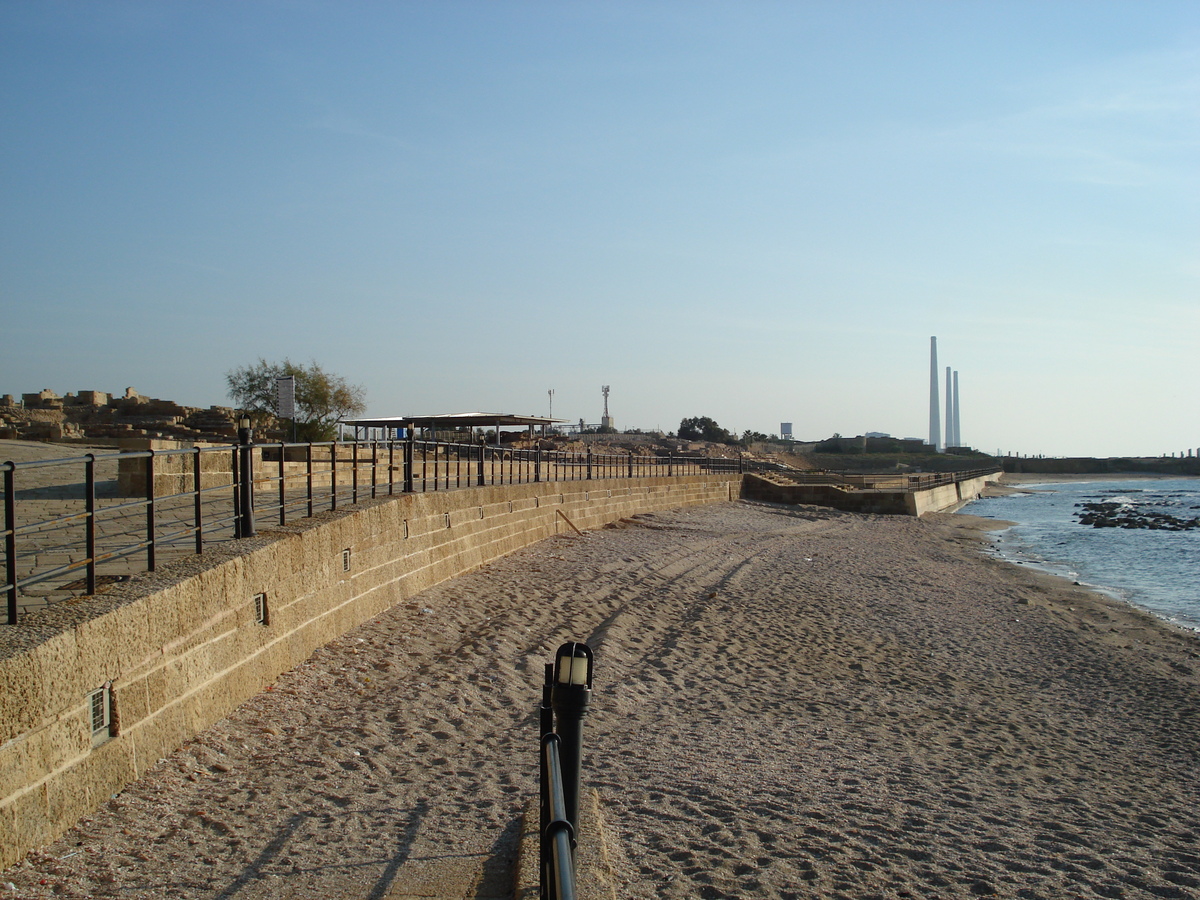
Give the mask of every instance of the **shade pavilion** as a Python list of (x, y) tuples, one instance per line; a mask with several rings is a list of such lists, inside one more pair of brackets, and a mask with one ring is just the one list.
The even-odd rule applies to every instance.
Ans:
[(543, 435), (549, 426), (562, 423), (566, 420), (537, 416), (480, 412), (365, 418), (341, 421), (341, 425), (353, 429), (354, 440), (370, 440), (373, 436), (372, 431), (381, 430), (389, 437), (398, 437), (403, 433), (401, 429), (416, 429), (418, 433), (432, 434), (441, 431), (460, 428), (468, 428), (473, 442), (477, 430), (494, 429), (498, 435), (503, 428), (516, 428), (527, 429), (531, 439), (539, 426)]

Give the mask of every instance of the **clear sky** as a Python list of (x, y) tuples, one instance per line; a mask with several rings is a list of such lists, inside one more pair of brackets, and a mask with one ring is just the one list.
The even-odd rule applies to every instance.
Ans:
[(938, 335), (940, 362), (960, 371), (963, 441), (984, 450), (1061, 455), (1165, 454), (1200, 443), (1200, 2), (1028, 2), (377, 2), (0, 1), (0, 392), (136, 390), (193, 406), (226, 405), (224, 373), (258, 358), (315, 361), (365, 387), (372, 416), (476, 410), (546, 414), (552, 388), (554, 416), (598, 422), (606, 383), (617, 428), (676, 429), (684, 416), (711, 416), (729, 430), (775, 432), (788, 420), (804, 440), (881, 430), (902, 437), (928, 435), (929, 336)]

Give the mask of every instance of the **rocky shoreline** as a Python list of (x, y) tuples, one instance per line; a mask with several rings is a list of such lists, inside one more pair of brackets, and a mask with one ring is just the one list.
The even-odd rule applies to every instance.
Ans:
[(1116, 528), (1182, 531), (1200, 528), (1200, 516), (1187, 519), (1156, 511), (1140, 509), (1128, 503), (1108, 501), (1077, 503), (1084, 511), (1075, 514), (1081, 525), (1089, 525), (1096, 528)]

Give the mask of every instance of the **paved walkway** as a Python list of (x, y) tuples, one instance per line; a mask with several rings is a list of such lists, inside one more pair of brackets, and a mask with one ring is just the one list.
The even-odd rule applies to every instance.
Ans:
[[(14, 495), (17, 527), (17, 579), (23, 580), (36, 573), (43, 573), (70, 566), (69, 570), (21, 588), (18, 599), (18, 615), (86, 592), (85, 470), (82, 462), (19, 469)], [(90, 453), (96, 453), (96, 541), (99, 589), (147, 570), (147, 551), (121, 552), (146, 540), (146, 509), (136, 498), (122, 497), (118, 483), (118, 466), (114, 448), (0, 440), (0, 461), (26, 462), (81, 458)], [(189, 531), (194, 521), (194, 502), (190, 496), (156, 501), (156, 561), (160, 564), (195, 552), (195, 537)], [(227, 518), (232, 507), (232, 491), (215, 491), (206, 498), (209, 516)], [(206, 543), (233, 539), (232, 526), (214, 522), (210, 532), (206, 529)], [(43, 523), (34, 529), (23, 530), (33, 523)]]

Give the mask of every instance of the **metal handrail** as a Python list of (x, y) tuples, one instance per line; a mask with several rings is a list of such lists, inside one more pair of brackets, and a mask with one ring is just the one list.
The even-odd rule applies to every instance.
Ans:
[[(599, 478), (651, 478), (761, 470), (771, 464), (737, 458), (661, 455), (560, 451), (410, 439), (397, 441), (254, 444), (248, 485), (239, 464), (247, 448), (238, 444), (165, 450), (154, 449), (0, 464), (3, 481), (4, 591), (9, 624), (17, 624), (20, 595), (38, 584), (56, 592), (77, 593), (80, 588), (62, 583), (67, 577), (83, 572), (85, 593), (96, 593), (99, 565), (145, 553), (144, 571), (155, 571), (162, 551), (203, 553), (206, 545), (254, 534), (254, 517), (270, 516), (284, 526), (294, 519), (397, 493), (438, 491), (492, 485), (595, 480)], [(81, 506), (22, 522), (17, 494), (28, 471), (58, 468), (72, 475), (82, 465), (83, 483), (71, 481), (72, 496), (39, 498)], [(118, 473), (113, 483), (120, 492), (115, 502), (96, 494), (96, 467), (116, 462)], [(50, 553), (76, 555), (73, 559), (42, 563), (38, 557)], [(240, 504), (249, 491), (249, 507)]]
[(543, 894), (550, 900), (574, 900), (576, 886), (574, 850), (575, 844), (574, 830), (567, 813), (560, 749), (561, 737), (551, 731), (541, 737), (541, 761), (542, 765), (541, 790), (542, 818), (545, 822), (541, 834)]
[(810, 485), (827, 485), (844, 487), (850, 490), (882, 490), (909, 493), (951, 484), (996, 473), (1000, 469), (993, 467), (951, 472), (929, 473), (866, 474), (843, 472), (788, 472), (785, 476), (797, 484)]

